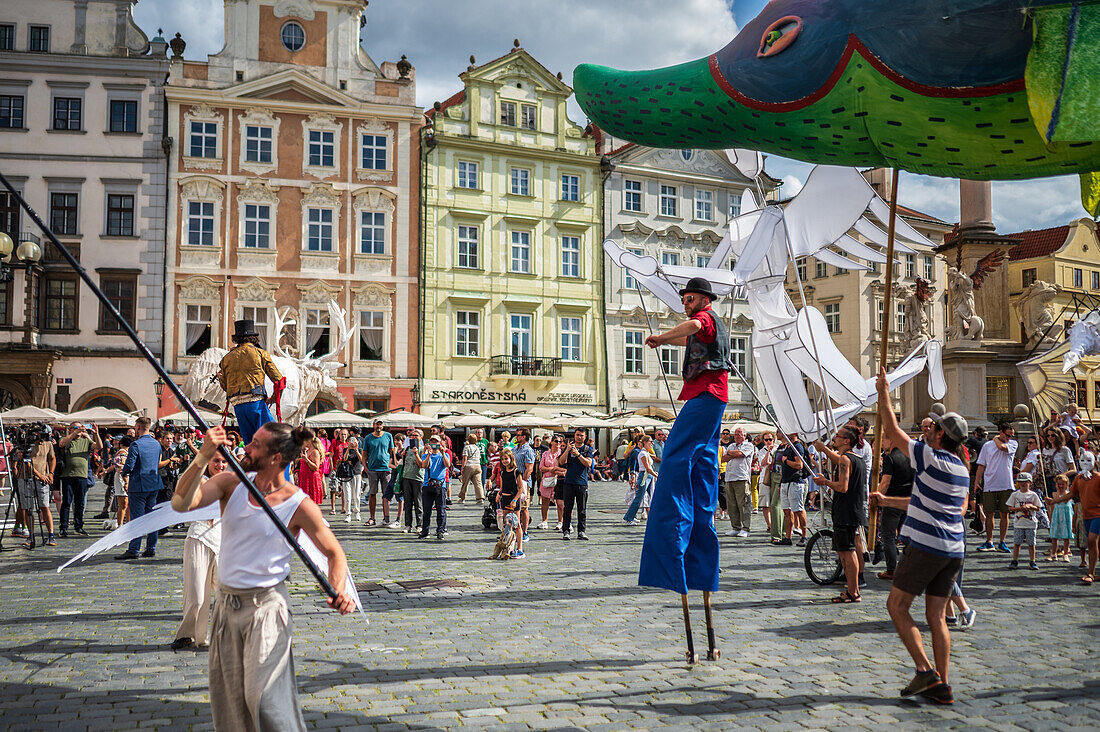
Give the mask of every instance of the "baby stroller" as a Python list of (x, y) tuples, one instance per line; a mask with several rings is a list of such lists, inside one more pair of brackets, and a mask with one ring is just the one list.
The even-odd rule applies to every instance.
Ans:
[(499, 489), (494, 486), (490, 488), (487, 498), (481, 521), (485, 530), (490, 530), (495, 531), (497, 528), (497, 520), (496, 516), (498, 508), (498, 501)]

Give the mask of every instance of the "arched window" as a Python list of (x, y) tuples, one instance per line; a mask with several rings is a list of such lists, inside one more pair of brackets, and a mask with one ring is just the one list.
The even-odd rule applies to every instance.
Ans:
[(324, 412), (332, 410), (337, 408), (336, 404), (329, 400), (324, 398), (318, 397), (312, 402), (307, 411), (307, 417), (311, 417)]

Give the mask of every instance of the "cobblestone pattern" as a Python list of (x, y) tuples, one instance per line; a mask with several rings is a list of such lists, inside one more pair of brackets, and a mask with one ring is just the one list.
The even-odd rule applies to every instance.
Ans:
[[(1098, 589), (1078, 585), (1076, 565), (1042, 563), (1041, 571), (1007, 569), (1007, 556), (970, 553), (965, 592), (979, 614), (975, 629), (955, 633), (951, 677), (958, 702), (951, 708), (895, 698), (913, 670), (885, 613), (886, 584), (871, 577), (862, 605), (829, 604), (841, 587), (819, 588), (807, 580), (799, 549), (768, 547), (761, 522), (750, 539), (722, 539), (722, 581), (714, 606), (722, 660), (686, 666), (679, 599), (673, 594), (636, 588), (636, 568), (643, 528), (620, 526), (622, 485), (597, 484), (591, 493), (590, 542), (563, 541), (552, 532), (533, 531), (525, 561), (488, 562), (494, 536), (480, 528), (481, 506), (454, 506), (446, 540), (416, 540), (396, 530), (333, 523), (359, 583), (378, 583), (362, 596), (370, 624), (357, 615), (340, 617), (325, 608), (303, 569), (296, 567), (289, 582), (295, 616), (297, 677), (310, 728), (419, 729), (685, 729), (897, 728), (1096, 729), (1100, 714)], [(91, 540), (69, 538), (55, 548), (0, 553), (0, 717), (4, 729), (210, 729), (205, 652), (173, 652), (167, 648), (180, 617), (181, 532), (162, 539), (156, 558), (118, 564), (111, 553), (57, 575), (53, 569)], [(700, 595), (692, 595), (697, 651), (706, 653)], [(418, 580), (456, 580), (454, 587), (411, 589)], [(98, 489), (88, 505), (99, 506)], [(19, 542), (5, 537), (5, 550)]]

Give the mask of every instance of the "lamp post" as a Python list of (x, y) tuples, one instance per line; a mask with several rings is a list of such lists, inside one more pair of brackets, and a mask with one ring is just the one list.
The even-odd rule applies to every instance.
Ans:
[(622, 393), (618, 401), (620, 408), (620, 414), (625, 414), (628, 404), (628, 398)]
[(417, 382), (412, 386), (410, 390), (411, 394), (413, 411), (415, 411), (419, 403), (420, 392), (419, 383)]
[(17, 248), (10, 235), (0, 232), (0, 283), (7, 283), (14, 279), (13, 267), (22, 267), (29, 274), (34, 266), (42, 260), (42, 250), (39, 239), (36, 235), (29, 233), (23, 233), (20, 237), (20, 242)]
[(158, 404), (158, 410), (162, 405), (162, 395), (166, 382), (158, 374), (158, 377), (154, 383), (154, 389)]

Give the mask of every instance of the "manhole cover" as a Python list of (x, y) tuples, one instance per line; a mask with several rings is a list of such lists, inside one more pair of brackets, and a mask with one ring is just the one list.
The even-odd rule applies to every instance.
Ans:
[(445, 588), (461, 588), (468, 587), (467, 583), (453, 579), (440, 579), (438, 580), (418, 580), (400, 581), (396, 583), (406, 590), (438, 589)]
[(386, 589), (382, 584), (371, 582), (360, 582), (355, 584), (358, 592), (378, 592)]

